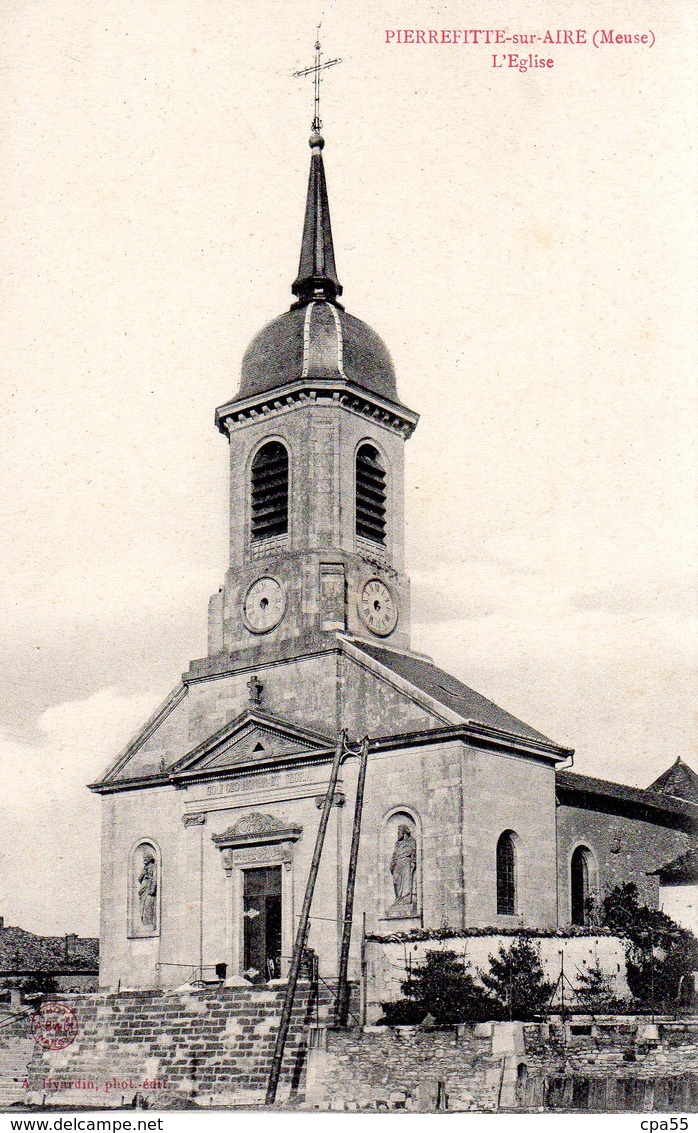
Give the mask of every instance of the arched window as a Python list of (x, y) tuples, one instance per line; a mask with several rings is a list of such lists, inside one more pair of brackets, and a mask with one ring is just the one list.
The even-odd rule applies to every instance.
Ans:
[(255, 541), (286, 534), (288, 529), (289, 463), (287, 449), (278, 441), (269, 441), (261, 447), (254, 457), (251, 472), (251, 539)]
[(378, 450), (372, 445), (365, 443), (359, 447), (356, 457), (356, 535), (380, 544), (385, 544), (386, 522), (386, 475)]
[(577, 846), (573, 853), (571, 861), (571, 920), (573, 924), (582, 926), (588, 924), (590, 920), (590, 899), (592, 895), (592, 884), (593, 862), (590, 850), (584, 846)]
[(512, 831), (504, 831), (497, 842), (496, 859), (497, 897), (497, 913), (503, 915), (516, 915), (516, 858), (515, 837)]

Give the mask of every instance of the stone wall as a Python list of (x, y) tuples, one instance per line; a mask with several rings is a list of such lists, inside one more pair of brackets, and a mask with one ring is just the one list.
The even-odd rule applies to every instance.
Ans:
[[(369, 1027), (340, 1032), (327, 1030), (328, 995), (315, 1002), (308, 984), (300, 985), (277, 1098), (280, 1104), (319, 1110), (467, 1110), (485, 1112), (525, 1105), (527, 1096), (538, 1109), (551, 1083), (580, 1084), (605, 1080), (610, 1085), (586, 1092), (609, 1099), (610, 1110), (633, 1107), (624, 1104), (637, 1082), (698, 1083), (698, 1020), (659, 1019), (656, 1026), (639, 1017), (572, 1017), (565, 1024), (475, 1024), (447, 1028)], [(63, 996), (60, 1000), (76, 1011), (79, 1029), (76, 1040), (62, 1051), (44, 1051), (33, 1042), (28, 1013), (0, 1026), (0, 1106), (7, 1108), (14, 1103), (117, 1108), (141, 1093), (150, 1109), (259, 1106), (263, 1101), (284, 989), (253, 988)], [(522, 1066), (528, 1085), (542, 1088), (520, 1091)], [(508, 1072), (513, 1083), (507, 1092)]]
[[(604, 1098), (610, 1112), (633, 1109), (635, 1097), (650, 1098), (649, 1109), (656, 1108), (657, 1099), (681, 1094), (680, 1108), (693, 1110), (698, 1092), (698, 1024), (661, 1021), (655, 1030), (643, 1019), (624, 1018), (586, 1019), (578, 1017), (561, 1029), (535, 1024), (481, 1024), (424, 1030), (414, 1027), (369, 1027), (351, 1032), (329, 1032), (311, 1053), (308, 1069), (305, 1107), (320, 1110), (357, 1111), (433, 1111), (441, 1108), (453, 1111), (495, 1112), (501, 1109), (543, 1108), (541, 1099), (556, 1092), (549, 1087), (559, 1085), (568, 1102), (566, 1108), (595, 1108), (586, 1101)], [(518, 1030), (518, 1042), (507, 1044), (496, 1030)]]
[[(76, 1013), (79, 1031), (76, 1040), (62, 1051), (46, 1051), (32, 1042), (24, 1100), (49, 1104), (120, 1105), (122, 1097), (128, 1104), (137, 1092), (145, 1096), (153, 1109), (168, 1098), (179, 1104), (191, 1099), (200, 1105), (228, 1106), (260, 1103), (264, 1097), (285, 988), (209, 988), (178, 992), (142, 991), (108, 994), (60, 996), (60, 1000)], [(303, 1088), (309, 1029), (316, 1020), (325, 1018), (329, 993), (321, 994), (319, 1002), (309, 985), (302, 982), (297, 990), (277, 1100), (295, 1096)], [(25, 1039), (30, 1033), (28, 1021), (23, 1022)]]
[(698, 884), (661, 884), (659, 891), (659, 908), (679, 924), (688, 929), (698, 936)]
[(535, 1024), (524, 1025), (525, 1057), (529, 1076), (576, 1074), (592, 1077), (622, 1077), (647, 1078), (688, 1073), (698, 1074), (698, 1026), (691, 1024), (665, 1020), (652, 1026), (646, 1019), (629, 1017), (624, 1019), (598, 1017), (593, 1019), (577, 1018), (566, 1027), (564, 1039), (560, 1028), (549, 1028)]
[(17, 1015), (11, 1015), (4, 1006), (0, 1015), (0, 1112), (4, 1112), (12, 1104), (24, 1099), (27, 1091), (24, 1087), (24, 1076), (34, 1052), (35, 1045), (31, 1035), (29, 1023), (30, 1013), (29, 1009), (21, 1009)]
[(326, 1032), (326, 1049), (313, 1051), (308, 1072), (306, 1107), (322, 1110), (405, 1110), (430, 1112), (438, 1108), (492, 1112), (497, 1108), (499, 1074), (492, 1075), (491, 1043), (489, 1037), (477, 1038), (472, 1028), (452, 1028), (424, 1031), (411, 1027), (369, 1027), (349, 1032)]

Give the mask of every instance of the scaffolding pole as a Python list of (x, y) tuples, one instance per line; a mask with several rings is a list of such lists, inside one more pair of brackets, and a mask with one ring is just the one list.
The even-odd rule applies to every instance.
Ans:
[(265, 1102), (266, 1106), (274, 1104), (290, 1022), (303, 953), (308, 935), (311, 906), (328, 823), (340, 767), (346, 744), (346, 733), (342, 732), (337, 741), (327, 791), (323, 803), (316, 841), (298, 926), (295, 939), (288, 980), (269, 1078)]
[(334, 1022), (336, 1027), (346, 1027), (348, 1022), (349, 1004), (348, 966), (353, 920), (355, 886), (360, 840), (364, 794), (368, 758), (369, 738), (365, 736), (362, 742), (354, 814), (351, 849), (348, 869), (338, 978), (337, 995)]

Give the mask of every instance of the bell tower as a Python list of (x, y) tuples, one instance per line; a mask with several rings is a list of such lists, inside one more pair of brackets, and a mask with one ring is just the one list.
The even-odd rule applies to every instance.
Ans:
[(258, 647), (264, 654), (341, 632), (404, 649), (409, 648), (410, 616), (409, 581), (404, 573), (404, 446), (419, 418), (399, 401), (393, 364), (384, 343), (368, 325), (348, 314), (339, 300), (343, 290), (336, 269), (323, 157), (324, 139), (315, 129), (310, 139), (310, 169), (298, 275), (291, 288), (296, 299), (289, 310), (266, 326), (252, 341), (243, 358), (240, 387), (234, 398), (216, 410), (216, 424), (230, 444), (230, 564), (222, 588), (209, 605), (209, 656)]

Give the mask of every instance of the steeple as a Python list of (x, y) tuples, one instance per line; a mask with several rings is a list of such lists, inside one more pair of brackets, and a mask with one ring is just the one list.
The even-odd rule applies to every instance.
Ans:
[(322, 62), (317, 41), (315, 64), (298, 75), (314, 76), (315, 110), (310, 139), (310, 169), (298, 275), (291, 287), (297, 301), (254, 336), (243, 357), (237, 396), (216, 410), (216, 425), (228, 438), (231, 452), (230, 563), (223, 588), (212, 597), (209, 609), (209, 657), (253, 648), (255, 667), (261, 656), (274, 662), (280, 642), (286, 650), (324, 649), (340, 632), (409, 649), (409, 581), (404, 573), (403, 499), (404, 446), (419, 417), (399, 401), (394, 367), (384, 342), (370, 327), (344, 310), (337, 298), (343, 293), (336, 268), (324, 167), (319, 104), (320, 72), (340, 61)]
[(335, 302), (343, 289), (337, 277), (327, 191), (322, 152), (325, 143), (321, 135), (314, 131), (310, 139), (311, 161), (298, 275), (291, 288), (298, 301), (293, 307), (302, 306), (314, 299)]

